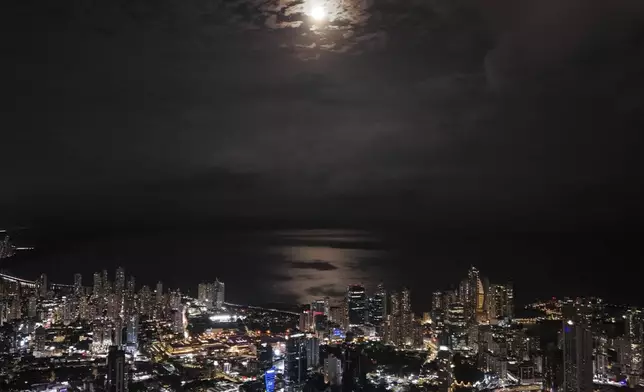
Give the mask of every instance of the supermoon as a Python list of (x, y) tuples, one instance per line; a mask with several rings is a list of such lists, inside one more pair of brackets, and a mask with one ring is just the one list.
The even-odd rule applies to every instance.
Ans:
[(311, 11), (310, 15), (314, 20), (319, 21), (326, 19), (327, 13), (323, 6), (315, 6)]

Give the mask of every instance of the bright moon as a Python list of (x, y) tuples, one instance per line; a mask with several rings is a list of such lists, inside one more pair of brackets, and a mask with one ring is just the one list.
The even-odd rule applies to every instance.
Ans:
[(311, 11), (311, 16), (314, 20), (318, 20), (319, 21), (325, 19), (326, 15), (326, 10), (321, 6), (315, 6)]

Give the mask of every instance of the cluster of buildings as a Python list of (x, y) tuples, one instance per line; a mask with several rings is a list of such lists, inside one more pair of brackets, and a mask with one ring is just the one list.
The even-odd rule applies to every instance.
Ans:
[[(134, 276), (127, 276), (123, 268), (118, 268), (112, 276), (105, 270), (93, 274), (92, 286), (83, 285), (83, 275), (76, 273), (73, 277), (72, 284), (59, 284), (50, 282), (46, 274), (41, 274), (35, 282), (3, 274), (0, 278), (0, 349), (2, 353), (24, 359), (32, 358), (33, 364), (24, 363), (27, 370), (31, 366), (40, 368), (47, 362), (83, 364), (89, 369), (98, 367), (94, 374), (81, 376), (87, 384), (111, 391), (125, 391), (122, 387), (128, 383), (128, 375), (134, 374), (135, 358), (140, 358), (142, 326), (148, 325), (153, 330), (161, 330), (165, 333), (184, 335), (187, 327), (186, 302), (179, 290), (164, 290), (163, 283), (159, 281), (152, 289), (145, 284), (137, 290)], [(222, 307), (224, 299), (223, 282), (216, 281), (214, 293), (208, 297), (213, 307)]]
[(154, 287), (136, 286), (135, 279), (119, 267), (111, 277), (106, 270), (94, 273), (91, 287), (83, 284), (83, 276), (75, 273), (71, 284), (51, 283), (43, 273), (36, 282), (2, 275), (0, 285), (0, 367), (11, 370), (0, 374), (0, 386), (33, 385), (32, 390), (125, 391), (136, 385), (137, 390), (162, 391), (180, 390), (167, 380), (180, 378), (182, 391), (217, 390), (222, 392), (333, 391), (379, 388), (400, 392), (414, 390), (450, 392), (457, 388), (467, 390), (594, 392), (598, 387), (644, 387), (644, 312), (634, 307), (611, 306), (596, 298), (552, 299), (530, 305), (516, 315), (512, 283), (491, 283), (472, 266), (463, 279), (449, 290), (432, 292), (432, 308), (419, 319), (412, 310), (411, 293), (407, 288), (388, 292), (381, 283), (372, 292), (361, 285), (349, 285), (342, 299), (321, 298), (303, 306), (299, 312), (229, 304), (225, 302), (225, 284), (217, 279), (197, 285), (196, 296), (165, 288), (160, 281)]
[(332, 306), (328, 297), (314, 301), (304, 309), (300, 317), (299, 329), (308, 332), (317, 332), (320, 337), (334, 328), (340, 328), (344, 331), (351, 332), (355, 335), (379, 340), (396, 346), (410, 348), (419, 348), (423, 345), (421, 320), (416, 318), (412, 311), (410, 289), (404, 288), (399, 291), (388, 292), (383, 284), (379, 284), (371, 295), (362, 284), (348, 285), (344, 299), (340, 304)]

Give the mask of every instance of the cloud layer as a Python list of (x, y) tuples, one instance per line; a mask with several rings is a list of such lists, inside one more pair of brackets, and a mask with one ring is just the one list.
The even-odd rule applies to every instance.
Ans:
[[(640, 214), (643, 93), (642, 7), (638, 1), (479, 1), (287, 1), (275, 0), (107, 1), (54, 3), (36, 1), (12, 3), (6, 23), (14, 32), (3, 37), (8, 46), (7, 85), (16, 105), (4, 109), (10, 130), (0, 148), (0, 163), (7, 169), (0, 203), (17, 218), (78, 217), (112, 218), (236, 217), (418, 220), (458, 226), (505, 222), (536, 222), (552, 228), (581, 221), (612, 224)], [(326, 21), (315, 24), (308, 15), (312, 6), (322, 6), (329, 12)]]

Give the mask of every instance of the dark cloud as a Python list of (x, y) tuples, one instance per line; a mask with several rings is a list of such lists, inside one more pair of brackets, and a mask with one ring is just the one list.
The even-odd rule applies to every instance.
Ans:
[(290, 263), (290, 268), (301, 269), (308, 269), (320, 271), (331, 271), (336, 270), (339, 268), (328, 262), (324, 261), (316, 261), (302, 262), (294, 261)]
[(643, 4), (637, 0), (592, 1), (392, 1), (388, 0), (325, 2), (329, 21), (317, 27), (307, 15), (314, 1), (110, 1), (52, 3), (34, 0), (5, 5), (6, 47), (3, 75), (13, 79), (4, 84), (16, 105), (2, 108), (8, 131), (0, 145), (0, 163), (5, 169), (0, 205), (19, 220), (40, 218), (151, 219), (247, 217), (315, 219), (323, 217), (350, 222), (373, 219), (424, 222), (461, 227), (495, 224), (556, 230), (567, 225), (618, 225), (644, 216), (641, 206), (644, 89)]
[(335, 285), (320, 285), (318, 286), (310, 287), (305, 290), (308, 295), (319, 297), (326, 297), (326, 296), (334, 298), (341, 298), (345, 293), (345, 291)]

